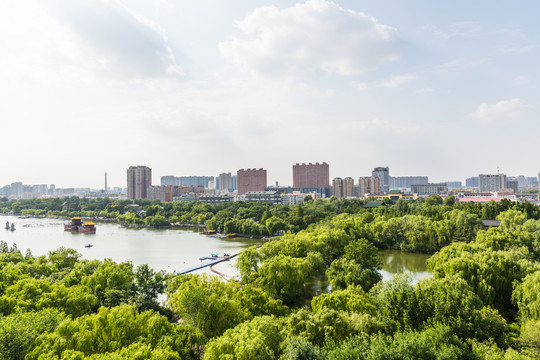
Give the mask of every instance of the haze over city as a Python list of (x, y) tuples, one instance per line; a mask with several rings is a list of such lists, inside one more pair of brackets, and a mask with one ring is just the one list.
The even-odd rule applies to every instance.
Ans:
[(269, 183), (292, 184), (292, 166), (296, 163), (329, 162), (331, 176), (369, 176), (375, 166), (389, 166), (392, 175), (426, 175), (433, 181), (460, 180), (483, 173), (534, 176), (538, 175), (538, 138), (539, 26), (537, 21), (540, 5), (537, 1), (462, 1), (444, 2), (410, 1), (196, 1), (90, 1), (8, 0), (0, 3), (0, 81), (3, 162), (0, 185), (21, 181), (28, 184), (55, 184), (59, 187), (103, 187), (103, 173), (108, 172), (110, 186), (125, 186), (127, 167), (140, 164), (152, 167), (154, 184), (164, 175), (212, 175), (247, 168), (267, 168)]

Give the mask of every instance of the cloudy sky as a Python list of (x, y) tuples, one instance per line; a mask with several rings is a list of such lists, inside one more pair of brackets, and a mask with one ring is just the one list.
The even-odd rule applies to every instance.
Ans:
[(329, 162), (331, 177), (366, 176), (377, 166), (389, 166), (392, 176), (427, 175), (431, 181), (460, 180), (482, 173), (502, 172), (511, 175), (535, 176), (540, 169), (539, 140), (540, 26), (537, 19), (540, 9), (538, 0), (510, 1), (493, 0), (433, 1), (424, 0), (342, 1), (199, 0), (195, 1), (151, 0), (4, 0), (0, 2), (0, 102), (2, 164), (0, 186), (19, 180), (26, 184), (54, 183), (59, 187), (103, 187), (103, 173), (109, 173), (109, 186), (125, 186), (126, 169), (131, 165), (147, 165), (153, 169), (153, 184), (158, 184), (162, 175), (212, 175), (255, 167), (268, 169), (268, 183), (292, 184), (292, 165), (298, 162)]

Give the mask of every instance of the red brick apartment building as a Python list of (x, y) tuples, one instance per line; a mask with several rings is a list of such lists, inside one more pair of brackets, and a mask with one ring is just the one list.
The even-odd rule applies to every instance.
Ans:
[(238, 195), (243, 195), (250, 191), (264, 191), (267, 186), (267, 171), (261, 168), (259, 169), (241, 169), (237, 171), (237, 179)]
[(305, 163), (293, 165), (293, 188), (324, 188), (330, 186), (329, 175), (329, 166), (326, 162), (320, 163), (322, 164), (317, 163), (313, 164), (312, 163), (306, 164)]

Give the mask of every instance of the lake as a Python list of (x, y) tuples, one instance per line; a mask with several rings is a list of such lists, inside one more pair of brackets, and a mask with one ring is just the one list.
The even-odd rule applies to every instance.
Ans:
[[(234, 254), (250, 246), (263, 244), (260, 239), (249, 239), (243, 238), (223, 239), (205, 236), (199, 229), (174, 228), (168, 229), (138, 229), (126, 228), (110, 223), (98, 223), (96, 234), (73, 233), (63, 230), (63, 225), (68, 220), (41, 218), (19, 218), (11, 216), (0, 216), (0, 239), (11, 246), (14, 242), (23, 253), (29, 248), (34, 256), (45, 255), (50, 251), (61, 247), (72, 248), (81, 253), (83, 258), (101, 260), (109, 258), (117, 262), (131, 261), (134, 265), (147, 264), (155, 270), (164, 270), (168, 272), (178, 271), (201, 262), (200, 257), (216, 253), (220, 255), (224, 253)], [(407, 253), (396, 250), (385, 250), (379, 252), (383, 266), (382, 272), (383, 280), (389, 280), (394, 273), (410, 273), (415, 281), (431, 275), (426, 269), (425, 261), (430, 255)], [(234, 267), (234, 261), (219, 263), (214, 268), (223, 273), (233, 275), (237, 273)], [(15, 224), (16, 231), (10, 231), (3, 229), (6, 220)], [(204, 268), (193, 273), (210, 273), (209, 268)], [(85, 248), (86, 244), (93, 244), (92, 248)]]
[[(252, 245), (261, 245), (261, 239), (251, 239), (241, 238), (223, 239), (205, 236), (199, 229), (174, 228), (168, 229), (140, 229), (126, 228), (110, 223), (96, 223), (96, 234), (72, 233), (63, 229), (63, 224), (69, 220), (38, 218), (28, 218), (22, 219), (10, 216), (0, 216), (0, 240), (7, 242), (10, 247), (14, 242), (23, 254), (29, 248), (34, 256), (45, 255), (50, 251), (61, 247), (72, 248), (81, 253), (83, 258), (101, 260), (109, 258), (117, 262), (131, 261), (134, 265), (147, 264), (155, 270), (164, 270), (168, 272), (178, 271), (200, 263), (200, 257), (216, 253), (223, 256), (223, 253), (234, 254)], [(235, 271), (232, 262), (225, 262), (215, 266), (221, 272), (232, 275)], [(15, 224), (16, 230), (12, 232), (4, 229), (6, 221)], [(209, 268), (204, 268), (193, 273), (210, 273)], [(87, 243), (94, 246), (90, 248), (86, 248)]]

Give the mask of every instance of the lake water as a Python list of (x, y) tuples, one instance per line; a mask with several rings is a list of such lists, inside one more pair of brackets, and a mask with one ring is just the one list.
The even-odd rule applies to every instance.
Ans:
[[(241, 238), (221, 239), (202, 235), (201, 230), (185, 229), (134, 229), (121, 227), (117, 224), (105, 223), (98, 223), (96, 234), (71, 233), (63, 230), (63, 225), (68, 220), (35, 218), (21, 219), (10, 216), (0, 216), (0, 239), (11, 246), (14, 242), (23, 253), (29, 248), (34, 256), (45, 255), (50, 251), (61, 247), (72, 248), (81, 253), (83, 258), (103, 260), (108, 257), (117, 262), (131, 261), (134, 265), (147, 264), (155, 270), (164, 270), (168, 272), (178, 271), (200, 263), (200, 257), (216, 253), (220, 255), (224, 253), (234, 254), (252, 245), (260, 245), (262, 240)], [(406, 253), (395, 250), (387, 250), (379, 252), (383, 265), (382, 273), (384, 281), (390, 279), (394, 273), (410, 273), (415, 280), (432, 275), (426, 269), (425, 261), (430, 255)], [(216, 270), (229, 275), (236, 275), (234, 260), (213, 266)], [(15, 224), (16, 231), (10, 231), (3, 229), (6, 220)], [(209, 268), (204, 268), (193, 273), (210, 273)], [(93, 244), (92, 248), (85, 248), (86, 244)]]
[[(223, 253), (234, 254), (252, 245), (260, 245), (262, 240), (241, 238), (221, 239), (202, 235), (201, 230), (185, 229), (135, 229), (121, 227), (117, 224), (105, 223), (96, 223), (96, 234), (72, 233), (63, 229), (63, 224), (69, 220), (35, 218), (21, 219), (9, 216), (0, 216), (0, 240), (7, 242), (10, 247), (14, 242), (23, 254), (29, 248), (34, 256), (45, 255), (50, 251), (61, 247), (72, 248), (81, 253), (83, 258), (101, 260), (109, 258), (117, 262), (131, 261), (134, 265), (147, 264), (155, 270), (164, 270), (168, 272), (178, 271), (200, 263), (200, 257), (216, 253), (223, 256)], [(213, 268), (226, 274), (236, 274), (232, 261), (218, 264)], [(5, 221), (15, 224), (16, 231), (4, 230)], [(208, 267), (193, 273), (211, 273)], [(85, 248), (86, 244), (93, 244), (92, 248)]]

